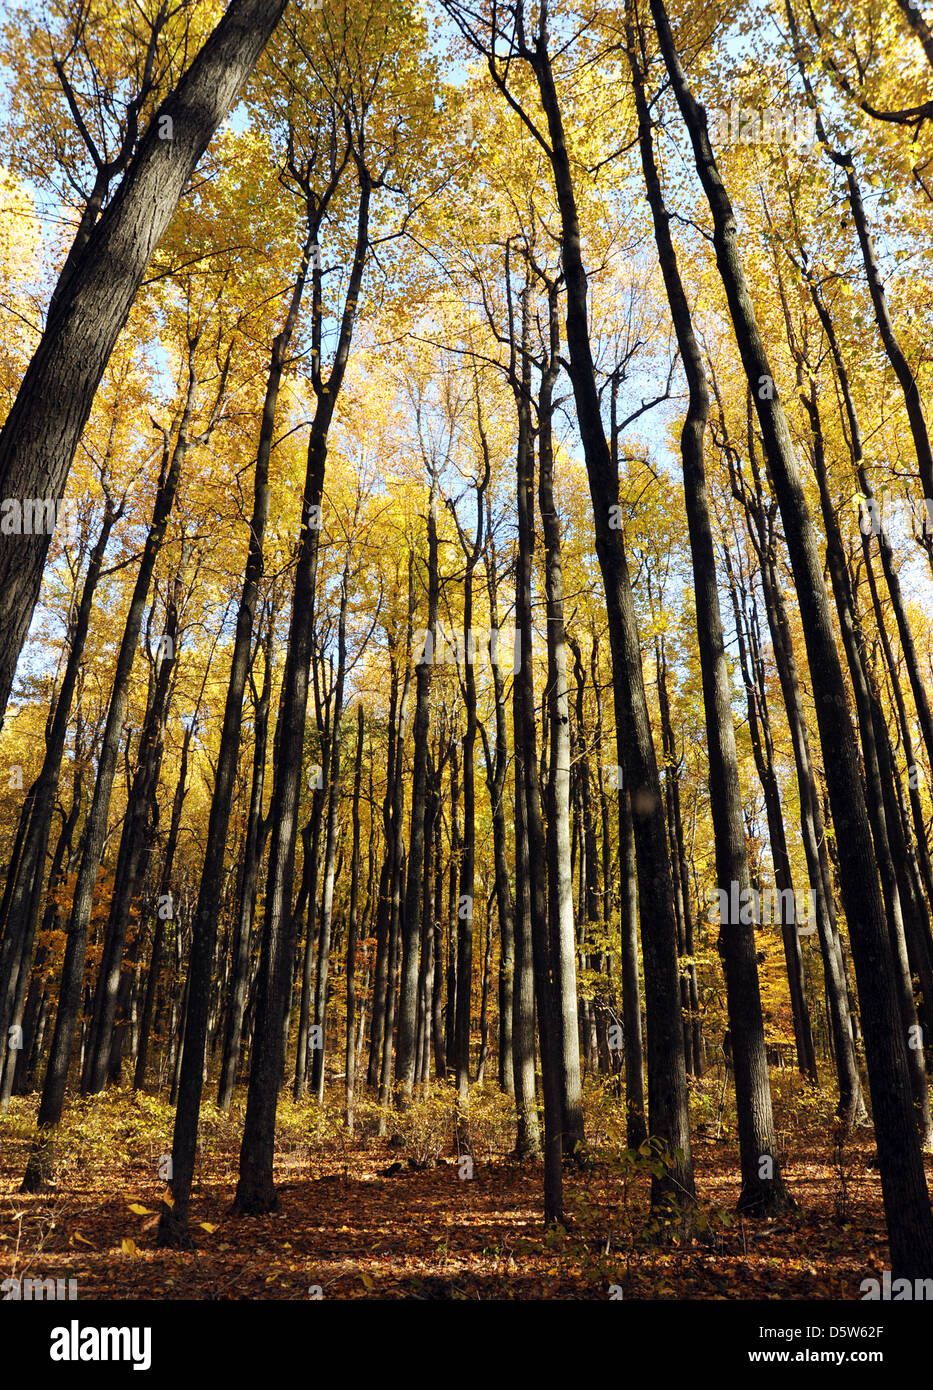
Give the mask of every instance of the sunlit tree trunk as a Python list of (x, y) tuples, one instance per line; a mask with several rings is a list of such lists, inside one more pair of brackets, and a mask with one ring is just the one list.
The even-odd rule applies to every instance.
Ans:
[[(156, 111), (116, 192), (75, 258), (69, 258), (66, 283), (57, 294), (44, 332), (0, 435), (0, 498), (60, 498), (98, 386), (153, 251), (167, 227), (194, 168), (261, 53), (284, 10), (287, 0), (231, 0), (226, 12), (178, 84)], [(3, 537), (0, 547), (0, 724), (5, 712), (18, 658), (37, 601), (50, 537), (44, 536)]]

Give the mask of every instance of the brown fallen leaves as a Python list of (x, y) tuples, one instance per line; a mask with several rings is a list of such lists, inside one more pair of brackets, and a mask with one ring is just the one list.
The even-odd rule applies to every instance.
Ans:
[(369, 1140), (334, 1158), (316, 1157), (303, 1172), (282, 1164), (279, 1211), (267, 1217), (238, 1219), (228, 1215), (235, 1183), (234, 1154), (209, 1154), (195, 1185), (191, 1216), (199, 1249), (187, 1254), (155, 1248), (154, 1214), (165, 1189), (143, 1157), (67, 1169), (58, 1187), (37, 1197), (17, 1194), (26, 1144), (5, 1142), (0, 1163), (0, 1274), (77, 1277), (79, 1298), (147, 1299), (606, 1299), (613, 1287), (625, 1299), (858, 1299), (861, 1280), (886, 1267), (887, 1248), (870, 1131), (851, 1140), (843, 1181), (824, 1132), (795, 1133), (785, 1174), (798, 1208), (781, 1218), (756, 1222), (731, 1215), (738, 1193), (734, 1141), (698, 1136), (695, 1146), (697, 1183), (710, 1224), (706, 1238), (681, 1247), (653, 1245), (643, 1234), (647, 1195), (644, 1182), (626, 1183), (600, 1155), (586, 1171), (567, 1168), (568, 1230), (545, 1238), (541, 1225), (541, 1169), (504, 1160), (475, 1163), (473, 1179), (461, 1179), (453, 1158), (419, 1170), (407, 1164), (385, 1140)]

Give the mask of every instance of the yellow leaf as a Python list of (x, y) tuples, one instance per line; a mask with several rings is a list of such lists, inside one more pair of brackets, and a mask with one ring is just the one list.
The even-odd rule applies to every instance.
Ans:
[(130, 1238), (124, 1237), (121, 1241), (121, 1249), (124, 1254), (131, 1256), (135, 1255), (137, 1252), (137, 1248), (135, 1242)]
[(208, 1232), (208, 1233), (212, 1233), (217, 1230), (217, 1225), (206, 1222), (199, 1223), (200, 1227)]
[(139, 1215), (151, 1215), (153, 1211), (137, 1203), (129, 1203), (128, 1206), (130, 1211)]
[(82, 1235), (80, 1232), (75, 1231), (73, 1234), (73, 1239), (93, 1247), (93, 1243)]
[(361, 1278), (364, 1285), (368, 1290), (372, 1290), (375, 1286), (372, 1277), (366, 1272), (361, 1272)]

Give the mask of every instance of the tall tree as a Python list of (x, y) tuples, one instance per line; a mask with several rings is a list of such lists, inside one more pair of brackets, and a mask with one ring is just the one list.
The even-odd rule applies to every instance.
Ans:
[[(0, 495), (6, 498), (62, 498), (68, 472), (98, 386), (149, 261), (208, 142), (227, 113), (283, 13), (287, 0), (234, 0), (178, 84), (154, 114), (112, 198), (88, 234), (80, 227), (81, 250), (66, 262), (63, 287), (55, 294), (47, 325), (0, 434)], [(38, 596), (50, 538), (46, 534), (3, 539), (0, 549), (0, 722), (5, 714), (16, 666)]]

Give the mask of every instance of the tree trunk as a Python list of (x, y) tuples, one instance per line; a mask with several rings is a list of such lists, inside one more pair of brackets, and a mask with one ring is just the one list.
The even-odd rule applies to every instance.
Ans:
[(648, 1027), (648, 1081), (650, 1130), (666, 1149), (666, 1168), (652, 1183), (653, 1202), (678, 1207), (688, 1225), (695, 1197), (691, 1154), (673, 894), (660, 783), (644, 688), (639, 633), (620, 521), (619, 482), (603, 427), (587, 314), (587, 276), (583, 261), (578, 214), (570, 162), (545, 34), (540, 34), (530, 55), (550, 135), (549, 152), (561, 221), (563, 262), (567, 291), (566, 325), (573, 389), (593, 505), (597, 556), (605, 588), (612, 660), (618, 758), (629, 786), (637, 858)]
[[(252, 1058), (235, 1209), (241, 1215), (266, 1213), (278, 1206), (273, 1179), (275, 1118), (285, 1056), (283, 1031), (287, 1017), (293, 956), (291, 901), (312, 641), (321, 513), (328, 432), (347, 364), (369, 240), (370, 178), (362, 162), (358, 160), (359, 198), (354, 258), (347, 285), (338, 343), (329, 379), (325, 385), (317, 368), (314, 374), (316, 405), (311, 428), (288, 644), (284, 670), (271, 807), (271, 837)], [(316, 323), (320, 324), (319, 268), (314, 268)], [(318, 338), (315, 361), (320, 362)]]
[(529, 360), (529, 289), (527, 282), (521, 297), (522, 368), (520, 381), (514, 383), (518, 419), (517, 478), (518, 541), (515, 612), (516, 627), (521, 643), (520, 668), (514, 679), (515, 747), (516, 777), (521, 776), (524, 796), (524, 852), (527, 864), (533, 974), (544, 1101), (544, 1219), (546, 1227), (563, 1223), (562, 1168), (565, 1087), (563, 1079), (563, 1059), (554, 962), (552, 956), (547, 913), (547, 854), (535, 738), (536, 716), (532, 651), (532, 586), (534, 535), (534, 463)]
[(425, 802), (429, 740), (430, 694), (437, 620), (438, 584), (437, 500), (438, 484), (436, 472), (432, 469), (427, 521), (428, 543), (428, 594), (427, 637), (417, 665), (409, 846), (402, 925), (402, 956), (396, 1065), (395, 1075), (398, 1102), (404, 1106), (410, 1101), (414, 1082), (419, 963), (425, 842)]
[(189, 441), (188, 435), (197, 387), (193, 342), (189, 349), (187, 392), (174, 447), (166, 443), (152, 518), (137, 575), (119, 649), (105, 727), (100, 750), (94, 795), (83, 833), (81, 860), (72, 903), (55, 1026), (38, 1115), (39, 1129), (23, 1180), (23, 1191), (39, 1191), (47, 1175), (46, 1155), (50, 1131), (61, 1119), (75, 1033), (82, 996), (84, 970), (93, 897), (106, 836), (110, 803), (128, 697), (130, 677), (139, 642), (143, 615), (156, 562), (162, 544)]
[(792, 440), (754, 312), (738, 248), (735, 216), (710, 146), (705, 113), (694, 100), (679, 60), (663, 0), (651, 0), (651, 9), (668, 72), (692, 142), (697, 168), (712, 212), (716, 255), (745, 372), (752, 390), (790, 552), (807, 648), (842, 873), (841, 880), (858, 982), (893, 1271), (900, 1277), (922, 1276), (933, 1272), (933, 1221), (913, 1107), (907, 1057), (907, 1042), (902, 1032), (894, 970), (855, 741), (814, 532), (798, 472)]
[(228, 988), (228, 1001), (217, 1105), (227, 1113), (232, 1102), (243, 1032), (249, 981), (250, 944), (260, 872), (263, 846), (269, 821), (263, 821), (262, 810), (272, 678), (272, 653), (274, 622), (273, 608), (263, 644), (264, 670), (262, 689), (257, 701), (254, 686), (254, 748), (250, 797), (243, 857), (237, 895), (237, 911)]
[(548, 664), (546, 697), (549, 717), (550, 763), (546, 787), (549, 936), (559, 1029), (564, 1143), (566, 1153), (583, 1155), (584, 1133), (581, 1088), (579, 1026), (577, 1003), (576, 953), (570, 838), (570, 707), (565, 633), (560, 528), (553, 491), (552, 395), (559, 370), (560, 337), (558, 314), (558, 286), (548, 285), (549, 359), (542, 373), (538, 405), (539, 501), (545, 549), (544, 579), (546, 599)]
[[(46, 327), (0, 435), (0, 497), (61, 499), (70, 465), (116, 339), (123, 327), (149, 261), (200, 158), (268, 41), (285, 7), (286, 0), (231, 0), (226, 12), (178, 84), (156, 111), (116, 192), (76, 258), (70, 258), (67, 284), (56, 294)], [(50, 536), (8, 538), (0, 548), (0, 724), (4, 715), (19, 655), (37, 601)], [(166, 121), (172, 138), (165, 139)]]
[(361, 827), (359, 810), (361, 790), (364, 727), (363, 706), (360, 702), (357, 708), (357, 744), (355, 756), (352, 813), (352, 833), (351, 874), (346, 957), (346, 1037), (345, 1060), (345, 1120), (348, 1132), (353, 1133), (356, 1066), (356, 956), (359, 926), (358, 913)]
[(328, 811), (326, 829), (321, 917), (314, 1000), (314, 1018), (320, 1045), (313, 1050), (311, 1084), (312, 1090), (319, 1104), (323, 1102), (327, 989), (332, 929), (340, 771), (340, 730), (343, 706), (346, 665), (346, 611), (348, 599), (349, 559), (343, 573), (338, 624), (338, 662), (331, 720), (330, 749), (330, 764), (328, 772)]

